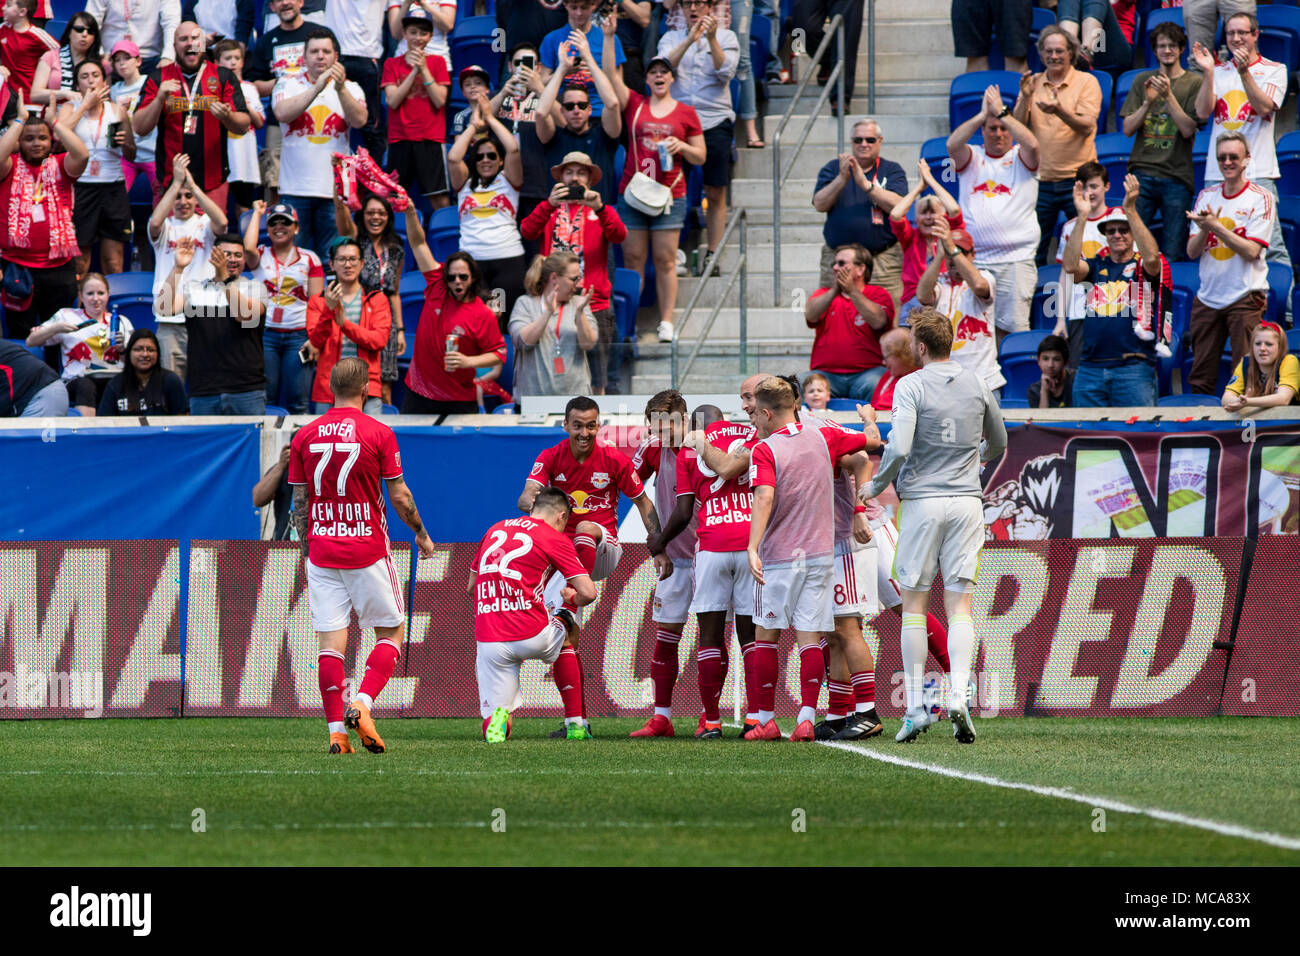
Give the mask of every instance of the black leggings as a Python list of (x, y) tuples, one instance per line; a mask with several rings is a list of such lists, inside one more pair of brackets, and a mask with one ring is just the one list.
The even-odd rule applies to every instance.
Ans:
[(499, 325), (504, 334), (516, 300), (524, 294), (524, 278), (527, 267), (527, 256), (521, 255), (516, 257), (488, 260), (475, 260), (479, 268), (482, 281), (480, 296), (490, 309), (497, 313)]

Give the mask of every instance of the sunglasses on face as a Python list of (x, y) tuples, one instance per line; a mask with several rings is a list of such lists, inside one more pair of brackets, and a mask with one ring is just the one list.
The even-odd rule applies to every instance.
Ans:
[(566, 111), (573, 111), (587, 109), (591, 106), (588, 102), (567, 102), (562, 104), (562, 108)]
[(1104, 235), (1108, 237), (1122, 236), (1126, 236), (1130, 234), (1130, 228), (1120, 226), (1116, 226), (1105, 230)]
[(1234, 155), (1218, 155), (1216, 160), (1220, 163), (1239, 163), (1244, 161), (1244, 157), (1238, 157)]
[(81, 24), (71, 26), (70, 31), (73, 33), (89, 33), (93, 32), (91, 27)]
[(469, 274), (450, 274), (446, 277), (448, 282), (468, 282), (470, 278)]
[(495, 161), (500, 159), (499, 155), (494, 152), (481, 152), (476, 155), (475, 161), (480, 162), (486, 160)]
[(868, 136), (856, 136), (851, 139), (854, 144), (873, 144), (878, 142), (878, 137)]

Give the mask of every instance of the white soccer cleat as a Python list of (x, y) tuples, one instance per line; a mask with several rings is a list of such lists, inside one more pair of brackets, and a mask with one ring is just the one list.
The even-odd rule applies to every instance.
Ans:
[(896, 736), (896, 742), (903, 743), (912, 742), (932, 724), (936, 722), (936, 718), (926, 708), (915, 708), (907, 711), (903, 718), (902, 725)]

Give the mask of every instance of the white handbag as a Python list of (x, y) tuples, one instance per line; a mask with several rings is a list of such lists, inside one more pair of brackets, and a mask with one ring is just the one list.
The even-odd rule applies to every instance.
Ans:
[[(629, 206), (647, 216), (657, 217), (671, 212), (673, 203), (672, 190), (639, 170), (634, 174), (623, 194), (624, 198)], [(630, 139), (633, 149), (633, 161), (636, 165), (636, 126), (641, 110), (644, 106), (644, 101), (638, 108), (632, 122)]]

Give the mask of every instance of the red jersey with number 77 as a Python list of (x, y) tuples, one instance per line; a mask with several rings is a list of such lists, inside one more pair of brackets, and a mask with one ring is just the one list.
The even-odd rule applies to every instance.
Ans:
[(570, 539), (539, 519), (527, 516), (499, 521), (487, 531), (474, 558), (476, 607), (475, 638), (482, 643), (525, 640), (538, 635), (546, 626), (549, 618), (544, 599), (545, 584), (553, 567), (567, 579), (589, 573), (580, 561)]
[(633, 500), (644, 493), (644, 487), (630, 460), (618, 450), (597, 440), (590, 455), (581, 464), (574, 458), (567, 439), (559, 444), (543, 451), (536, 460), (529, 474), (529, 480), (564, 491), (569, 498), (572, 510), (565, 533), (572, 536), (581, 521), (598, 522), (616, 541), (617, 537), (619, 493)]
[(287, 479), (291, 485), (307, 485), (309, 514), (308, 530), (309, 560), (318, 567), (353, 569), (367, 567), (389, 555), (386, 504), (380, 481), (403, 476), (396, 437), (390, 428), (355, 408), (333, 408), (317, 420), (299, 430), (292, 441)]
[[(698, 546), (699, 551), (722, 553), (743, 551), (747, 549), (750, 530), (752, 495), (747, 471), (732, 480), (722, 480), (690, 449), (683, 449), (679, 456), (677, 494), (694, 494), (697, 502)], [(751, 448), (759, 441), (753, 426), (718, 421), (705, 429), (705, 438), (721, 451), (729, 453), (741, 448)]]

